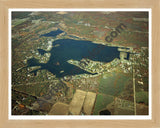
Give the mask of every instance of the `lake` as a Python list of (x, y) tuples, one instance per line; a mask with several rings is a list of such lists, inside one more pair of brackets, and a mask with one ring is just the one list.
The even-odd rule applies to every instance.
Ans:
[(60, 30), (62, 29), (57, 29), (56, 31), (52, 31), (48, 33), (41, 35), (40, 37), (44, 36), (47, 37), (55, 37), (60, 34), (64, 32), (65, 31)]
[[(96, 44), (90, 41), (84, 40), (64, 39), (59, 39), (53, 42), (52, 43), (53, 48), (49, 51), (45, 51), (42, 49), (38, 49), (39, 53), (42, 55), (47, 52), (52, 53), (48, 62), (44, 64), (45, 63), (40, 63), (34, 58), (28, 60), (28, 67), (33, 66), (41, 66), (41, 69), (45, 69), (52, 73), (58, 77), (62, 77), (70, 75), (82, 74), (86, 73), (87, 74), (93, 74), (91, 73), (86, 71), (74, 65), (68, 63), (67, 61), (72, 59), (73, 60), (79, 61), (84, 58), (90, 59), (94, 61), (105, 62), (110, 62), (116, 58), (120, 58), (119, 57), (120, 52), (118, 51), (118, 47), (113, 47), (100, 44)], [(54, 36), (58, 34), (57, 33), (51, 32), (52, 34), (50, 35)], [(39, 69), (32, 72), (36, 73)], [(44, 36), (49, 36), (48, 34)], [(57, 31), (60, 32), (60, 30)]]

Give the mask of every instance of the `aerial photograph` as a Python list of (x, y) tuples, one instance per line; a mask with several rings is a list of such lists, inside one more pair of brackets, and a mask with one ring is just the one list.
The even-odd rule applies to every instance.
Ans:
[(77, 115), (81, 116), (90, 115), (108, 116), (117, 115), (149, 115), (149, 32), (149, 11), (12, 11), (11, 14), (11, 95), (11, 115), (69, 115)]

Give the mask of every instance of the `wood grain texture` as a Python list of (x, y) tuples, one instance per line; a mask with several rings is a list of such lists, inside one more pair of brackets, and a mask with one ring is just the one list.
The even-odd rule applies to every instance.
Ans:
[[(98, 0), (0, 0), (0, 128), (55, 128), (53, 127), (60, 128), (107, 128), (105, 127), (114, 128), (120, 128), (129, 127), (133, 128), (137, 127), (152, 128), (159, 128), (160, 126), (160, 77), (160, 56), (159, 58), (160, 52), (160, 22), (160, 0), (113, 0)], [(152, 8), (152, 95), (152, 120), (73, 120), (33, 120), (8, 120), (8, 9), (10, 8)]]

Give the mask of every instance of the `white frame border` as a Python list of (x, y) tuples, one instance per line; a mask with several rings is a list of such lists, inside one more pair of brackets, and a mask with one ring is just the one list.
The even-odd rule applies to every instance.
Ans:
[[(8, 91), (9, 95), (8, 100), (9, 105), (8, 106), (8, 111), (9, 109), (8, 116), (9, 120), (151, 120), (152, 118), (152, 78), (152, 40), (151, 36), (152, 28), (152, 13), (152, 9), (150, 8), (112, 8), (108, 9), (100, 8), (85, 8), (74, 9), (68, 8), (57, 8), (53, 9), (41, 8), (36, 9), (30, 8), (12, 8), (8, 9), (9, 18), (8, 21), (9, 21), (8, 28), (9, 40), (8, 44), (9, 48), (8, 52), (9, 54), (8, 58), (9, 62), (8, 68), (9, 66), (9, 75), (8, 86), (9, 84)], [(142, 116), (138, 115), (128, 116), (117, 116), (113, 115), (109, 116), (93, 116), (95, 115), (89, 116), (76, 116), (72, 115), (64, 116), (52, 116), (48, 115), (38, 116), (33, 115), (31, 116), (27, 116), (11, 115), (11, 70), (12, 72), (11, 63), (11, 50), (12, 52), (11, 45), (11, 12), (14, 11), (44, 11), (42, 12), (51, 11), (65, 11), (69, 12), (74, 11), (82, 11), (80, 12), (86, 11), (93, 12), (93, 11), (97, 12), (110, 11), (120, 11), (118, 12), (125, 11), (129, 11), (127, 12), (134, 11), (147, 11), (149, 14), (149, 115)]]

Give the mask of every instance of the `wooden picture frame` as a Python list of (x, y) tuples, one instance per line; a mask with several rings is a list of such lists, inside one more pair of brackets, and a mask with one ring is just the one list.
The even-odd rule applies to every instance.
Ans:
[[(159, 63), (158, 56), (159, 52), (158, 48), (159, 44), (158, 44), (160, 39), (159, 36), (159, 24), (160, 20), (159, 15), (160, 9), (159, 4), (159, 0), (151, 1), (153, 0), (131, 1), (123, 0), (117, 1), (119, 0), (113, 2), (108, 0), (104, 1), (93, 1), (95, 0), (89, 1), (79, 0), (69, 1), (61, 0), (63, 1), (53, 0), (55, 1), (45, 0), (28, 1), (22, 0), (23, 1), (18, 0), (12, 1), (11, 0), (5, 1), (1, 0), (0, 3), (0, 32), (0, 83), (1, 87), (0, 92), (0, 102), (1, 100), (0, 108), (0, 127), (5, 128), (15, 127), (18, 128), (24, 127), (24, 128), (28, 127), (32, 128), (33, 127), (68, 127), (66, 128), (74, 127), (78, 128), (83, 127), (91, 128), (92, 127), (103, 127), (101, 128), (110, 127), (151, 127), (156, 128), (160, 127), (160, 121), (159, 117), (160, 113), (160, 87), (159, 89), (160, 80), (158, 79), (159, 75)], [(21, 120), (9, 120), (9, 116), (8, 112), (9, 104), (8, 100), (9, 98), (8, 88), (9, 70), (9, 55), (8, 50), (9, 48), (8, 43), (9, 39), (8, 37), (9, 33), (9, 29), (8, 25), (9, 23), (8, 19), (9, 15), (9, 8), (148, 8), (152, 9), (152, 66), (152, 120), (142, 120), (138, 119), (130, 120), (125, 120), (121, 119), (117, 120), (114, 119), (110, 120), (86, 120), (88, 119), (82, 120), (78, 119), (74, 120)]]

